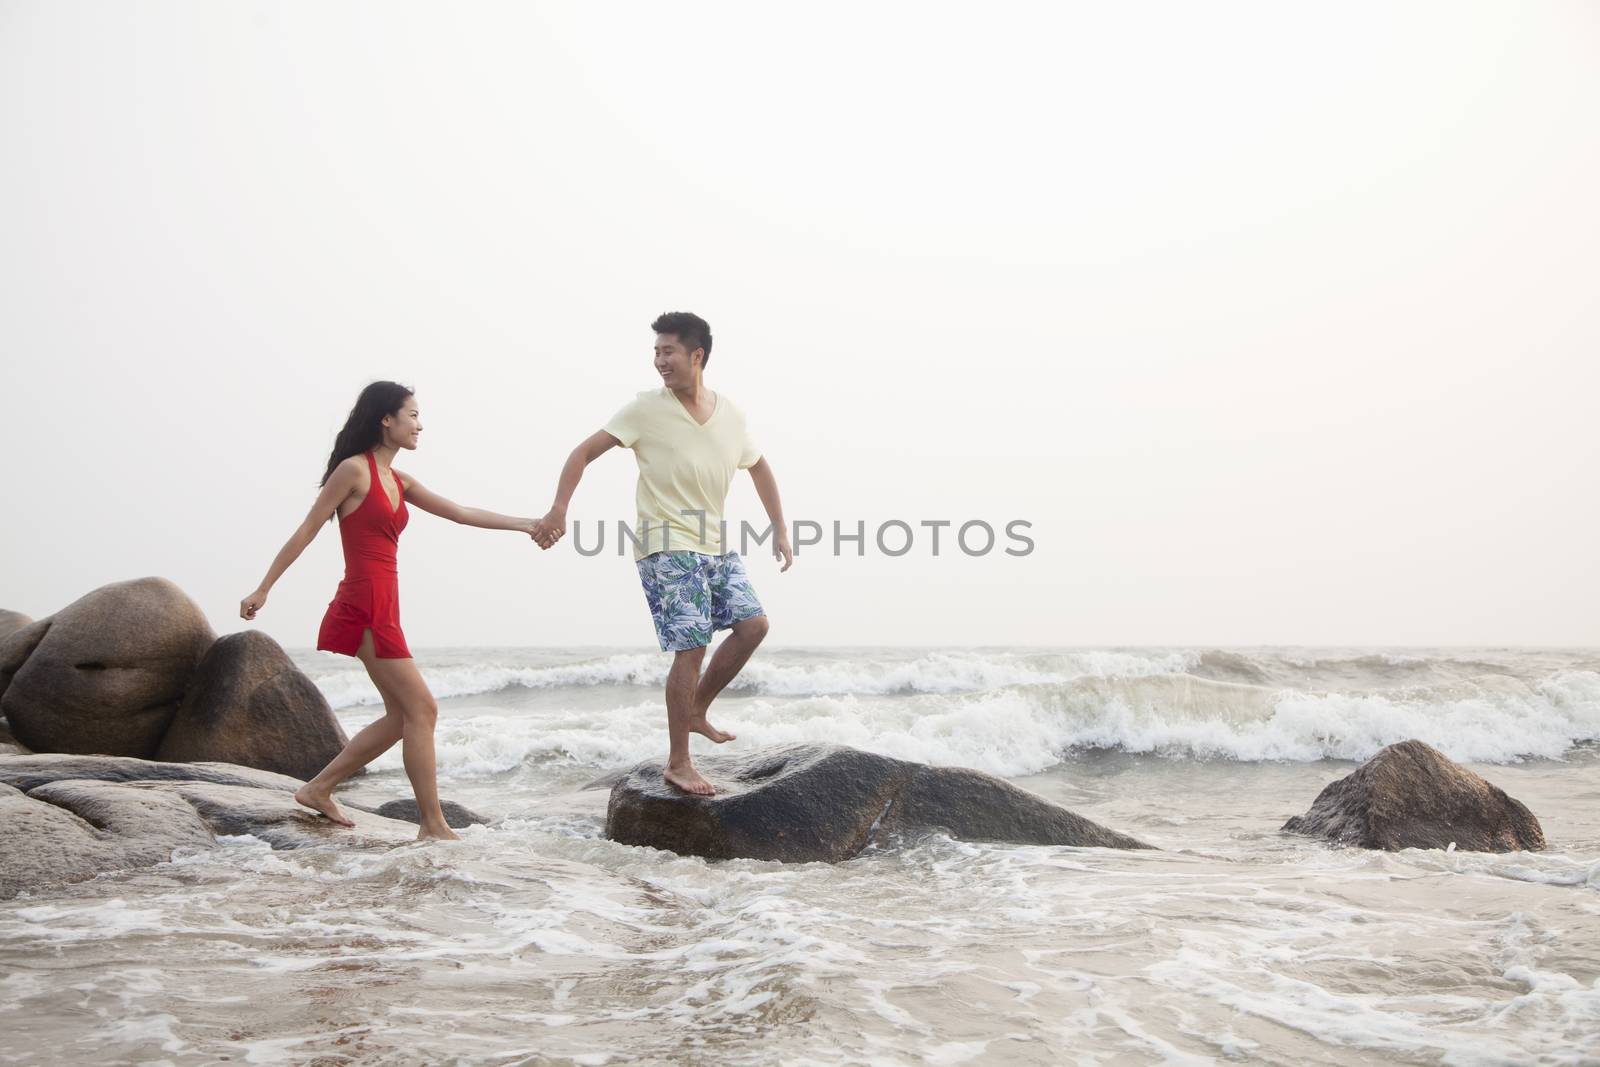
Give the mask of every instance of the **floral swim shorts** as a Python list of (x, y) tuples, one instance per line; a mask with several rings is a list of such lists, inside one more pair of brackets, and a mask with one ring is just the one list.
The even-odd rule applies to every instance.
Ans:
[(684, 551), (660, 551), (635, 561), (662, 651), (681, 651), (708, 645), (715, 630), (728, 629), (736, 622), (765, 613), (749, 581), (742, 561), (737, 552), (713, 555)]

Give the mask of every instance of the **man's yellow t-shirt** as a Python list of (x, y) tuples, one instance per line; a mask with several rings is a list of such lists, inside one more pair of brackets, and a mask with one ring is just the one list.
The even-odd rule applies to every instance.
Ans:
[(639, 473), (636, 493), (635, 560), (659, 551), (687, 551), (719, 556), (725, 551), (720, 533), (724, 504), (735, 470), (752, 467), (763, 455), (749, 433), (743, 413), (723, 393), (717, 393), (712, 415), (701, 426), (669, 388), (663, 387), (641, 393), (607, 422), (602, 429), (635, 452)]

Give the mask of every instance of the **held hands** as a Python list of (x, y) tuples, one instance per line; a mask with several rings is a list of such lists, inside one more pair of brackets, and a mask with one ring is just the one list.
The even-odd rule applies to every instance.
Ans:
[(553, 508), (544, 517), (534, 522), (529, 532), (532, 539), (543, 549), (548, 549), (558, 542), (565, 532), (565, 512), (559, 509)]
[[(543, 549), (548, 549), (554, 546), (565, 533), (565, 512), (554, 508), (542, 518), (533, 522), (529, 531), (530, 537)], [(793, 562), (793, 553), (787, 531), (779, 530), (775, 535), (773, 550), (775, 559), (781, 559), (783, 564), (780, 573), (789, 569)]]
[(267, 598), (267, 591), (259, 589), (240, 601), (240, 617), (246, 620), (253, 620), (260, 609), (265, 605)]

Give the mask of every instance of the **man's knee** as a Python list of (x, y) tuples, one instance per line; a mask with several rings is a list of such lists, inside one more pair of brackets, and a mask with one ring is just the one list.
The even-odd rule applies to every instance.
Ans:
[(734, 624), (734, 630), (742, 639), (757, 643), (761, 642), (767, 634), (769, 629), (768, 617), (764, 614), (744, 619)]
[(697, 670), (706, 653), (706, 645), (693, 648), (674, 651), (674, 668), (686, 670), (691, 669)]

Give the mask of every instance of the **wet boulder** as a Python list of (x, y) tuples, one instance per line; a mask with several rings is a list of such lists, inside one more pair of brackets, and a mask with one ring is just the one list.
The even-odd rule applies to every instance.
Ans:
[(1539, 821), (1525, 806), (1477, 774), (1457, 764), (1420, 740), (1409, 740), (1386, 747), (1346, 777), (1325, 786), (1305, 815), (1293, 817), (1281, 828), (1285, 831), (1320, 837), (1336, 843), (1381, 850), (1454, 848), (1465, 851), (1500, 852), (1543, 849), (1546, 843)]
[(49, 618), (22, 627), (0, 639), (0, 707), (17, 742), (36, 751), (151, 757), (156, 751), (197, 665), (216, 637), (199, 607), (172, 582), (154, 577), (111, 584), (89, 593)]
[(26, 889), (87, 879), (107, 871), (149, 866), (169, 860), (179, 847), (210, 848), (216, 843), (207, 825), (184, 799), (114, 782), (69, 780), (39, 784), (30, 794), (0, 782), (0, 899), (7, 899)]
[(141, 788), (164, 791), (182, 798), (217, 835), (250, 835), (277, 849), (291, 849), (319, 845), (336, 845), (347, 848), (391, 847), (416, 840), (417, 826), (340, 804), (355, 827), (343, 827), (294, 801), (292, 793), (252, 787), (195, 781), (141, 783)]
[(660, 761), (646, 761), (622, 775), (612, 784), (604, 833), (614, 841), (714, 859), (748, 858), (792, 862), (848, 860), (870, 845), (886, 845), (898, 837), (940, 832), (962, 840), (1135, 849), (1152, 847), (1097, 824), (998, 778), (978, 771), (926, 766), (838, 745), (797, 743), (730, 755), (711, 755), (696, 760), (697, 769), (718, 789), (712, 797), (689, 794), (664, 781)]
[(343, 805), (356, 827), (344, 828), (293, 801), (293, 791), (302, 784), (298, 779), (265, 771), (219, 763), (158, 763), (134, 758), (35, 753), (27, 756), (0, 755), (0, 900), (28, 890), (168, 861), (179, 848), (214, 848), (220, 835), (250, 835), (278, 849), (326, 845), (348, 848), (393, 847), (416, 839), (417, 826), (348, 804)]
[[(389, 818), (421, 825), (419, 807), (414, 797), (391, 800), (374, 807), (347, 802), (341, 802), (346, 809), (353, 807)], [(441, 800), (440, 805), (447, 825), (453, 829), (460, 829), (473, 825), (488, 825), (490, 820), (454, 801)]]
[(318, 687), (291, 660), (275, 640), (258, 630), (227, 635), (214, 642), (201, 660), (153, 758), (169, 762), (215, 761), (263, 769), (310, 780), (341, 751), (348, 739)]

